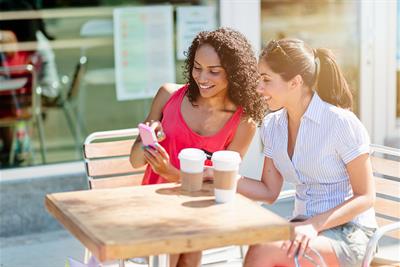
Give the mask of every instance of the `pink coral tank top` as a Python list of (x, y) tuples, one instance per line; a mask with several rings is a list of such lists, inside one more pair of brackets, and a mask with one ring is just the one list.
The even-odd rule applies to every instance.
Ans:
[[(181, 150), (185, 148), (198, 148), (203, 150), (209, 155), (216, 151), (226, 149), (232, 141), (240, 121), (243, 111), (243, 110), (240, 106), (220, 131), (213, 135), (209, 136), (201, 136), (188, 127), (181, 113), (181, 105), (189, 85), (186, 85), (181, 88), (172, 94), (170, 98), (163, 108), (163, 116), (161, 121), (166, 137), (160, 144), (165, 148), (169, 155), (171, 164), (178, 169), (180, 168), (178, 155)], [(149, 164), (146, 169), (142, 183), (143, 185), (164, 183), (168, 181), (154, 172)], [(211, 166), (211, 161), (207, 160), (206, 164)]]

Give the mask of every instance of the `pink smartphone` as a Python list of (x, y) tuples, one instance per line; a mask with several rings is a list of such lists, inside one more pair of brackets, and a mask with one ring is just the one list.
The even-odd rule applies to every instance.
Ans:
[(157, 139), (156, 135), (154, 131), (151, 127), (146, 125), (142, 123), (138, 124), (139, 132), (142, 142), (143, 146), (150, 146), (155, 147), (156, 142), (157, 144)]

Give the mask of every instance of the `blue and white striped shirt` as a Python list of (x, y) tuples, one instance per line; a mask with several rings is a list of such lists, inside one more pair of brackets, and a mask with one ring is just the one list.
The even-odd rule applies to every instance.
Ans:
[[(288, 140), (288, 122), (286, 109), (268, 114), (264, 119), (260, 132), (264, 145), (264, 155), (272, 159), (275, 166), (287, 183), (294, 183), (296, 187), (295, 208), (292, 216), (303, 215), (311, 217), (324, 212), (337, 206), (353, 196), (352, 189), (346, 169), (346, 164), (362, 154), (369, 153), (369, 146), (370, 142), (368, 134), (365, 128), (355, 115), (350, 111), (336, 107), (321, 100), (315, 92), (311, 101), (301, 120), (292, 159), (290, 159), (287, 152)], [(356, 217), (353, 221), (358, 224), (370, 227), (376, 227), (375, 215), (374, 210), (370, 209)]]

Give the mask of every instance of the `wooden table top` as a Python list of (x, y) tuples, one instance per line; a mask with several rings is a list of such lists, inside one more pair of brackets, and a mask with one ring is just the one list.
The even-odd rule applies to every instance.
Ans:
[(192, 194), (181, 192), (179, 184), (158, 184), (160, 185), (142, 186), (57, 193), (46, 195), (45, 204), (49, 212), (60, 222), (78, 239), (101, 261), (130, 258), (140, 256), (177, 253), (201, 250), (229, 245), (253, 244), (276, 240), (289, 239), (291, 230), (289, 225), (284, 219), (261, 207), (256, 203), (237, 193), (234, 202), (222, 204), (216, 204), (211, 185), (204, 185), (203, 190)]

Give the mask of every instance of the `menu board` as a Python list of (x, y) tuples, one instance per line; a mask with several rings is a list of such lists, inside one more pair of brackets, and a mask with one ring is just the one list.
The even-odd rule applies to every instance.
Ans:
[(114, 9), (113, 17), (114, 21), (114, 44), (116, 87), (118, 100), (127, 100), (148, 98), (154, 96), (161, 84), (168, 82), (175, 82), (175, 67), (173, 41), (173, 8), (169, 5), (153, 6), (119, 8)]
[(191, 44), (195, 36), (201, 31), (210, 30), (214, 30), (216, 27), (216, 9), (212, 6), (190, 6), (186, 7), (176, 7), (177, 17), (177, 56), (178, 60), (185, 60), (185, 51), (187, 51)]

